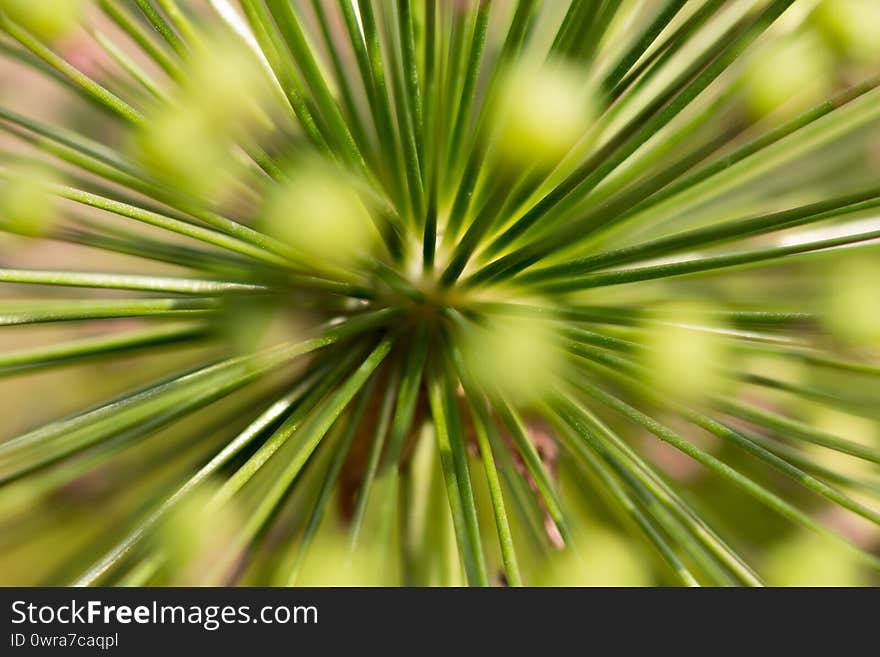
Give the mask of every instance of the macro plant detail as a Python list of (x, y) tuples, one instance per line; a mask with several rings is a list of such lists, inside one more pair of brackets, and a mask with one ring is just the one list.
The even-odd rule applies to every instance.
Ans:
[(94, 585), (249, 584), (531, 585), (536, 584), (736, 585), (878, 583), (880, 551), (880, 4), (871, 0), (49, 0), (0, 0), (0, 409), (0, 569), (5, 583)]

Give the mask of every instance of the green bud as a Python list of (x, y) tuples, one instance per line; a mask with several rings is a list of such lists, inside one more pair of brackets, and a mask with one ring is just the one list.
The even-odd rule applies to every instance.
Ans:
[(462, 349), (466, 364), (479, 383), (490, 393), (497, 392), (517, 402), (527, 402), (543, 397), (550, 389), (561, 366), (560, 352), (554, 335), (545, 322), (524, 318), (506, 318), (502, 321), (492, 321), (485, 326), (470, 326), (462, 337)]
[(196, 49), (187, 63), (187, 73), (181, 93), (182, 103), (198, 112), (210, 125), (224, 131), (236, 131), (252, 125), (269, 93), (268, 81), (264, 72), (253, 54), (237, 41), (227, 38), (208, 40)]
[(748, 110), (754, 119), (759, 119), (768, 114), (777, 111), (787, 115), (794, 115), (823, 100), (831, 91), (833, 61), (830, 53), (821, 40), (810, 33), (788, 39), (781, 39), (755, 52), (746, 69), (744, 80), (744, 88)]
[[(393, 557), (369, 541), (362, 540), (357, 550), (352, 552), (348, 547), (344, 536), (338, 532), (323, 532), (316, 535), (315, 540), (304, 559), (296, 580), (296, 585), (302, 587), (320, 586), (344, 587), (391, 586), (400, 585), (393, 577)], [(385, 567), (376, 567), (382, 563)]]
[(880, 3), (875, 0), (824, 0), (816, 9), (813, 15), (813, 20), (817, 28), (830, 44), (841, 53), (858, 61), (880, 63)]
[(84, 0), (0, 0), (0, 9), (9, 19), (18, 24), (32, 34), (47, 41), (53, 41), (67, 34), (76, 26), (86, 4)]
[(862, 586), (868, 584), (855, 559), (835, 545), (822, 537), (804, 534), (788, 540), (775, 547), (769, 554), (765, 570), (770, 577), (770, 584), (776, 586)]
[(218, 489), (208, 482), (179, 503), (159, 524), (153, 543), (166, 559), (166, 566), (176, 585), (221, 585), (236, 566), (239, 551), (234, 547), (236, 536), (243, 526), (243, 519), (236, 506), (230, 501), (220, 505), (212, 505), (212, 496)]
[(137, 158), (152, 175), (182, 191), (199, 198), (210, 198), (221, 189), (227, 181), (232, 157), (230, 145), (222, 133), (211, 127), (208, 120), (193, 108), (165, 109), (152, 118), (147, 127), (134, 138), (134, 150)]
[(880, 281), (880, 262), (875, 251), (873, 257), (864, 255), (848, 258), (833, 268), (829, 279), (827, 309), (825, 320), (826, 326), (839, 338), (845, 342), (860, 346), (880, 346), (880, 304), (878, 300), (877, 281)]
[(542, 568), (538, 575), (541, 586), (598, 586), (648, 586), (653, 583), (650, 571), (643, 556), (639, 554), (630, 542), (611, 532), (595, 527), (590, 527), (586, 532), (590, 540), (577, 541), (578, 551), (567, 550), (553, 558), (548, 568)]
[(719, 388), (721, 384), (719, 372), (724, 362), (724, 341), (719, 335), (705, 328), (715, 328), (707, 324), (706, 315), (700, 313), (698, 308), (683, 308), (673, 317), (663, 316), (663, 324), (650, 324), (646, 326), (645, 345), (646, 349), (643, 358), (643, 364), (653, 385), (662, 393), (684, 400), (698, 399)]
[(57, 223), (58, 217), (57, 207), (59, 199), (50, 192), (50, 185), (58, 182), (51, 172), (44, 168), (34, 165), (25, 165), (6, 172), (0, 179), (0, 229), (9, 232), (31, 237), (45, 237), (51, 234)]
[(368, 208), (358, 193), (353, 181), (344, 174), (330, 169), (326, 165), (314, 163), (301, 166), (290, 173), (289, 179), (278, 189), (268, 203), (264, 217), (268, 232), (296, 249), (304, 261), (323, 270), (329, 267), (348, 267), (371, 250), (378, 236)]
[(557, 62), (540, 67), (523, 66), (509, 72), (503, 81), (495, 109), (497, 152), (502, 163), (518, 169), (534, 165), (547, 167), (557, 165), (587, 131), (597, 112), (588, 82), (570, 66)]

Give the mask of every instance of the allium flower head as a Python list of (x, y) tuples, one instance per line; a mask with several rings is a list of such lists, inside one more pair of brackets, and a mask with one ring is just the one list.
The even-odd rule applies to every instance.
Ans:
[(878, 297), (880, 74), (877, 3), (858, 0), (455, 0), (38, 0), (0, 0), (0, 228), (9, 235), (0, 250), (0, 584), (392, 584), (431, 585), (615, 584), (752, 585), (800, 582), (814, 570), (817, 582), (876, 583), (880, 564), (880, 321)]

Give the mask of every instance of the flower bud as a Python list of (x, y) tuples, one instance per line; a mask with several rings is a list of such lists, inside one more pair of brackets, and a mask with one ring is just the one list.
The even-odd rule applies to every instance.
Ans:
[(9, 232), (31, 237), (44, 237), (49, 236), (57, 223), (58, 215), (57, 210), (58, 198), (51, 193), (50, 186), (57, 181), (50, 171), (37, 165), (24, 165), (8, 171), (0, 179), (0, 229)]
[(522, 317), (512, 318), (490, 321), (486, 326), (469, 326), (462, 338), (462, 353), (469, 370), (488, 393), (505, 395), (515, 402), (527, 402), (540, 398), (549, 392), (561, 365), (561, 357), (555, 337), (546, 322)]
[(522, 66), (509, 72), (502, 83), (495, 113), (497, 152), (502, 164), (517, 168), (524, 168), (532, 165), (551, 167), (559, 163), (587, 131), (596, 111), (587, 81), (568, 65), (557, 62), (539, 67)]
[(754, 119), (758, 119), (777, 110), (788, 116), (795, 115), (824, 99), (831, 91), (832, 58), (824, 43), (813, 35), (806, 34), (793, 38), (779, 40), (755, 52), (745, 71), (744, 86), (748, 110)]
[(579, 547), (576, 551), (566, 550), (555, 557), (547, 568), (542, 568), (538, 576), (541, 586), (576, 586), (580, 587), (599, 586), (648, 586), (652, 584), (652, 577), (643, 555), (628, 541), (617, 534), (592, 526), (584, 531), (589, 538), (577, 543)]
[(826, 310), (825, 323), (832, 333), (845, 342), (858, 346), (880, 347), (880, 303), (878, 299), (877, 283), (880, 279), (880, 263), (876, 250), (872, 256), (864, 255), (848, 258), (834, 267), (829, 278), (828, 299), (825, 305)]
[(210, 126), (208, 121), (196, 111), (167, 108), (155, 115), (145, 129), (136, 135), (134, 142), (135, 156), (153, 176), (181, 191), (198, 198), (211, 198), (225, 185), (232, 160), (231, 146), (223, 134)]
[(645, 348), (643, 363), (651, 382), (660, 392), (681, 400), (691, 400), (698, 399), (721, 386), (720, 372), (724, 361), (724, 341), (707, 326), (706, 316), (696, 308), (683, 308), (671, 317), (664, 314), (662, 323), (651, 324), (646, 327)]
[(272, 196), (267, 206), (264, 217), (267, 231), (297, 250), (305, 262), (320, 269), (350, 266), (369, 252), (378, 236), (367, 207), (359, 195), (352, 181), (344, 174), (321, 164), (311, 164), (302, 166), (291, 172), (289, 178)]
[(181, 91), (181, 102), (197, 111), (208, 124), (224, 132), (241, 132), (252, 125), (269, 93), (268, 81), (255, 56), (241, 44), (227, 39), (209, 39), (195, 49), (187, 63), (187, 73)]
[(813, 19), (817, 28), (830, 44), (841, 53), (858, 61), (880, 63), (880, 4), (875, 0), (825, 0), (814, 10)]
[(799, 534), (780, 543), (769, 552), (765, 569), (770, 578), (768, 583), (774, 586), (865, 586), (867, 582), (857, 560), (826, 538), (805, 533)]
[(212, 494), (218, 489), (209, 482), (189, 495), (170, 511), (159, 525), (152, 542), (154, 546), (165, 559), (165, 566), (173, 584), (184, 585), (222, 585), (234, 570), (240, 555), (240, 550), (235, 547), (235, 538), (245, 523), (239, 510), (231, 501), (219, 506), (212, 504)]
[(35, 36), (47, 41), (54, 41), (67, 34), (76, 26), (85, 6), (84, 0), (0, 0), (0, 10), (11, 20)]

